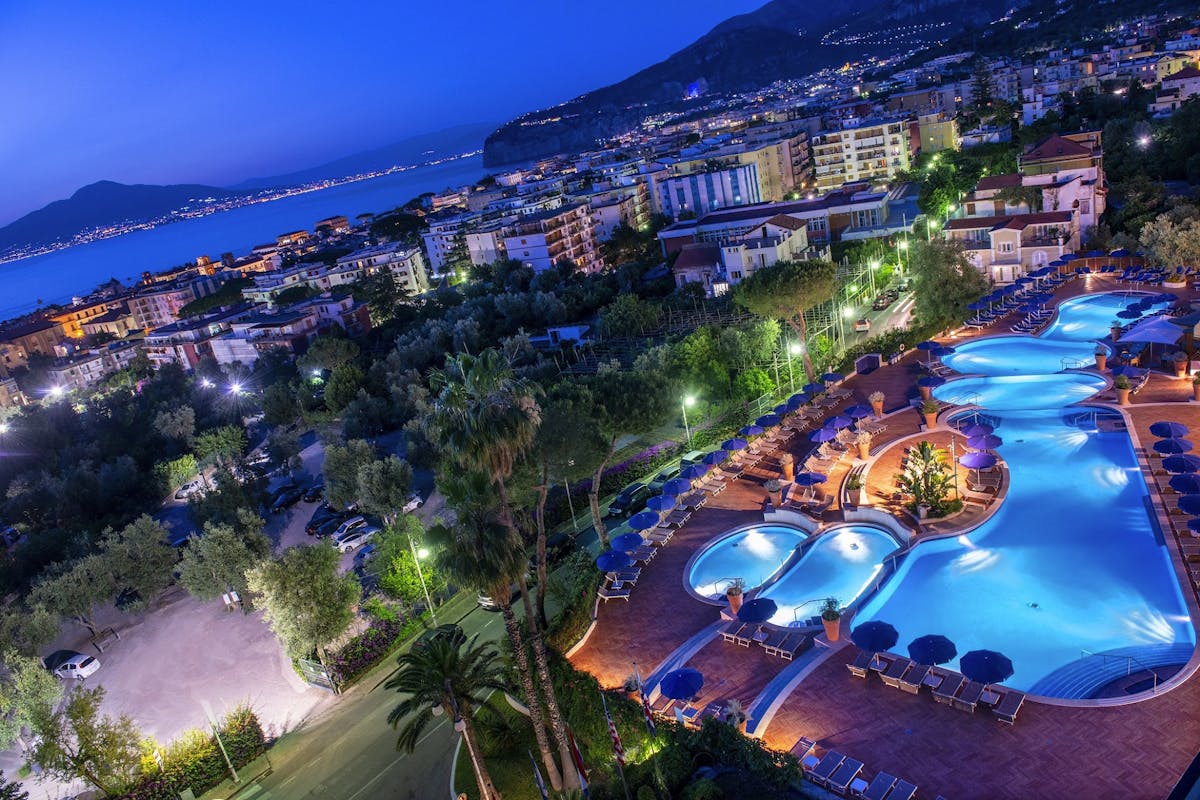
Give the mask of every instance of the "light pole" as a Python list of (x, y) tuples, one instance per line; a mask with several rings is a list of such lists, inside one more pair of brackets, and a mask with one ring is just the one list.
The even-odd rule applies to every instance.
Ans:
[(240, 783), (240, 779), (232, 762), (227, 752), (220, 734), (218, 724), (211, 707), (207, 700), (201, 700), (201, 704), (209, 721), (216, 741), (223, 756), (234, 783), (236, 784)]
[(428, 556), (428, 552), (425, 548), (417, 549), (411, 535), (408, 535), (408, 539), (416, 567), (417, 572), (423, 591), (425, 595), (433, 624), (438, 625), (436, 614), (426, 582), (423, 576), (423, 572), (421, 568), (421, 559)]
[(874, 259), (869, 262), (869, 270), (868, 272), (872, 298), (877, 294), (876, 279), (875, 275), (876, 271), (880, 269), (881, 263), (878, 259)]
[(904, 269), (903, 254), (908, 250), (908, 243), (907, 239), (897, 242), (898, 254), (898, 265), (899, 265), (901, 274), (903, 275)]
[[(576, 535), (579, 533), (578, 524), (571, 494), (569, 481), (564, 479), (564, 487), (567, 497), (573, 528)], [(573, 467), (575, 463), (574, 459), (569, 459), (567, 463), (568, 467)]]
[(793, 368), (792, 362), (796, 356), (800, 355), (803, 351), (803, 347), (799, 343), (793, 342), (788, 345), (788, 351), (789, 355), (788, 362), (789, 381), (793, 394), (795, 391)]
[[(452, 725), (455, 731), (462, 735), (467, 748), (478, 783), (483, 784), (482, 773), (473, 742), (468, 739), (466, 732), (466, 724), (459, 712), (458, 706), (453, 691), (451, 681), (447, 678), (444, 685), (447, 698), (451, 707), (454, 717)], [(495, 795), (493, 787), (489, 781), (483, 788), (484, 794), (481, 800), (491, 800)], [(444, 712), (442, 705), (434, 705), (431, 710), (434, 716), (441, 716)]]
[(687, 395), (682, 398), (681, 403), (682, 413), (686, 436), (687, 436), (689, 451), (691, 448), (692, 438), (687, 416), (687, 408), (695, 403), (695, 397), (691, 395)]

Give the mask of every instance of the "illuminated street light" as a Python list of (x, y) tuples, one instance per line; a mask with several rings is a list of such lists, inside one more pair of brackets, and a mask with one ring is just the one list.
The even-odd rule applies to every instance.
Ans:
[(421, 566), (421, 560), (428, 557), (429, 551), (425, 548), (417, 548), (411, 535), (408, 535), (408, 539), (413, 555), (418, 577), (425, 595), (433, 624), (438, 625), (436, 614), (426, 582), (424, 578)]
[(202, 388), (214, 388), (214, 382), (208, 378), (204, 378), (200, 381)]
[(689, 449), (691, 448), (692, 438), (687, 416), (687, 407), (694, 405), (696, 398), (690, 395), (682, 397), (681, 404), (683, 415), (683, 420), (687, 437)]
[(60, 385), (52, 386), (48, 391), (49, 395), (53, 398), (57, 400), (62, 398), (65, 392), (64, 388)]
[(1144, 135), (1139, 137), (1137, 141), (1139, 146), (1143, 148), (1143, 149), (1149, 146), (1151, 142), (1151, 137), (1147, 135)]
[(241, 394), (243, 390), (241, 383), (236, 382), (229, 385), (229, 391), (230, 393), (236, 396)]

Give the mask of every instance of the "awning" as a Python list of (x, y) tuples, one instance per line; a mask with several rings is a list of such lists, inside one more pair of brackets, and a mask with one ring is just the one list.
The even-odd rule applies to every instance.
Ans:
[(1168, 317), (1160, 316), (1154, 316), (1139, 323), (1127, 333), (1123, 333), (1117, 343), (1133, 342), (1154, 343), (1169, 345), (1177, 343), (1184, 333), (1178, 326), (1172, 323)]

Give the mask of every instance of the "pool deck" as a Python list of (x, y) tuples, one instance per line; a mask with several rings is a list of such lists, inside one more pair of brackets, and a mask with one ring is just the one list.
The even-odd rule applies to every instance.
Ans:
[[(1167, 694), (1135, 703), (1101, 708), (1060, 706), (1027, 701), (1014, 726), (1001, 725), (985, 712), (972, 715), (883, 686), (877, 679), (857, 680), (844, 667), (857, 653), (851, 645), (831, 654), (786, 697), (764, 733), (768, 745), (787, 751), (801, 735), (817, 740), (820, 748), (835, 748), (866, 763), (867, 777), (882, 769), (919, 785), (919, 798), (1042, 798), (1079, 797), (1163, 798), (1186, 769), (1200, 743), (1200, 675), (1192, 675)], [(761, 483), (773, 475), (778, 461), (767, 460), (707, 502), (644, 569), (630, 600), (600, 603), (593, 632), (571, 657), (575, 665), (595, 675), (603, 686), (618, 687), (636, 666), (646, 676), (686, 641), (718, 619), (721, 606), (697, 600), (683, 585), (686, 564), (705, 544), (732, 528), (761, 521), (766, 496)], [(853, 395), (826, 412), (828, 416), (878, 390), (884, 392), (887, 429), (874, 440), (868, 486), (870, 504), (881, 507), (891, 502), (891, 482), (908, 438), (922, 430), (924, 421), (913, 404), (920, 353), (910, 351), (900, 362), (844, 382)], [(788, 663), (766, 655), (759, 646), (739, 647), (716, 638), (686, 661), (706, 676), (705, 701), (737, 699), (746, 707)], [(1153, 440), (1147, 426), (1158, 419), (1175, 419), (1200, 432), (1200, 403), (1191, 402), (1191, 382), (1155, 372), (1146, 387), (1124, 409), (1144, 447)], [(1056, 291), (1054, 301), (1120, 288), (1110, 276), (1071, 281)], [(842, 519), (838, 487), (857, 462), (847, 457), (830, 470), (826, 487), (835, 500), (824, 516), (826, 522)], [(1166, 531), (1176, 566), (1193, 612), (1198, 599), (1180, 555), (1180, 547)], [(1008, 333), (1008, 319), (979, 331), (959, 330), (948, 342)], [(800, 464), (813, 446), (803, 432), (783, 447)], [(927, 438), (948, 445), (951, 431), (939, 425)], [(973, 527), (971, 511), (950, 520), (960, 527)]]

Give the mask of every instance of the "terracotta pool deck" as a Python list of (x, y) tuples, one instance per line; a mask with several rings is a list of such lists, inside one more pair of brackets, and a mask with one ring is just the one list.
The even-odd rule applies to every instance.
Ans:
[[(920, 798), (1125, 798), (1165, 798), (1200, 747), (1200, 674), (1162, 696), (1130, 705), (1096, 708), (1063, 707), (1027, 701), (1014, 726), (1001, 725), (986, 713), (971, 715), (885, 687), (877, 680), (853, 679), (844, 666), (857, 653), (851, 645), (833, 654), (789, 694), (764, 734), (768, 745), (786, 750), (802, 735), (866, 762), (867, 775), (882, 769), (918, 784)], [(694, 635), (717, 620), (721, 607), (695, 599), (684, 587), (685, 569), (691, 557), (713, 538), (733, 528), (761, 521), (766, 496), (761, 483), (777, 469), (777, 460), (768, 459), (702, 507), (644, 569), (629, 601), (601, 602), (592, 636), (572, 656), (572, 661), (608, 687), (618, 687), (636, 664), (644, 677)], [(844, 382), (853, 395), (828, 411), (829, 416), (850, 403), (864, 403), (871, 391), (884, 391), (887, 428), (871, 445), (876, 461), (868, 474), (869, 503), (882, 507), (891, 501), (891, 484), (905, 445), (893, 444), (922, 430), (924, 420), (913, 406), (920, 354), (910, 351), (900, 362)], [(746, 706), (786, 664), (755, 647), (741, 648), (717, 639), (704, 646), (686, 662), (707, 676), (706, 700), (738, 699)], [(1156, 373), (1125, 410), (1144, 447), (1152, 441), (1147, 426), (1158, 419), (1177, 419), (1200, 433), (1200, 404), (1190, 402), (1191, 382)], [(1120, 289), (1110, 277), (1071, 281), (1055, 293), (1055, 302), (1080, 294)], [(854, 463), (848, 456), (830, 470), (826, 488), (833, 495)], [(785, 445), (799, 466), (812, 446), (805, 431)], [(958, 340), (1008, 333), (1008, 320), (979, 331), (958, 331)], [(948, 446), (950, 430), (939, 426), (928, 438)], [(836, 501), (825, 517), (830, 521), (842, 517)]]

